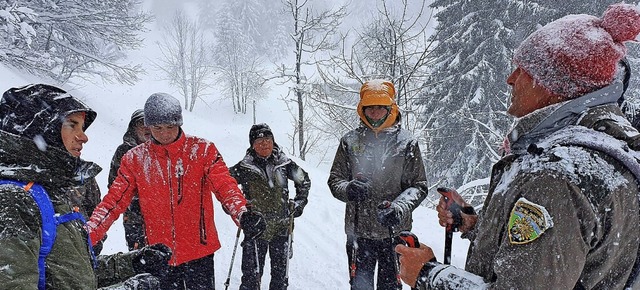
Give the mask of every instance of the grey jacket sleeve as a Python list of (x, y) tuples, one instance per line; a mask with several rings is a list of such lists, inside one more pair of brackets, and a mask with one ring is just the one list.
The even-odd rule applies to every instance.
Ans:
[(482, 277), (470, 273), (450, 265), (446, 265), (435, 262), (429, 262), (424, 266), (417, 279), (415, 288), (419, 290), (444, 290), (448, 289), (469, 290), (479, 290), (488, 289), (489, 285), (483, 281)]
[(97, 257), (97, 266), (95, 271), (98, 282), (98, 286), (102, 287), (115, 284), (126, 280), (136, 274), (133, 269), (130, 252), (128, 253), (118, 253), (110, 255), (101, 255)]
[(413, 210), (419, 206), (422, 201), (426, 198), (428, 190), (428, 186), (426, 178), (426, 174), (422, 157), (418, 144), (415, 142), (410, 142), (406, 149), (405, 158), (405, 164), (403, 169), (402, 184), (403, 192), (394, 199), (394, 202), (402, 208), (402, 215), (410, 215)]
[(306, 205), (311, 183), (308, 173), (305, 171), (293, 161), (290, 161), (287, 167), (288, 178), (293, 181), (296, 189), (296, 194), (294, 200), (302, 202), (303, 206)]
[(98, 290), (141, 290), (156, 289), (160, 289), (161, 285), (160, 279), (152, 275), (147, 273), (142, 273), (128, 279), (124, 282), (104, 287), (99, 288)]
[(328, 181), (328, 185), (333, 196), (339, 200), (344, 202), (348, 202), (346, 191), (346, 188), (349, 182), (352, 178), (351, 173), (351, 167), (349, 163), (345, 147), (347, 146), (342, 139), (336, 153), (331, 169)]

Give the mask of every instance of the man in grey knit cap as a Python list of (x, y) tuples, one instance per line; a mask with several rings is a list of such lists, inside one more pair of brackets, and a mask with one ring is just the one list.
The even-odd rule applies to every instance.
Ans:
[(214, 289), (214, 252), (221, 248), (214, 221), (213, 194), (224, 209), (243, 230), (246, 236), (258, 236), (265, 228), (264, 218), (257, 212), (247, 211), (246, 201), (216, 147), (213, 143), (198, 137), (186, 135), (181, 128), (183, 121), (181, 103), (169, 94), (163, 93), (154, 93), (148, 98), (144, 107), (145, 125), (150, 128), (152, 137), (150, 141), (131, 149), (123, 156), (118, 174), (109, 189), (108, 193), (97, 207), (88, 224), (92, 240), (98, 240), (104, 235), (111, 225), (129, 205), (133, 197), (137, 193), (146, 231), (147, 244), (163, 243), (169, 246), (173, 252), (168, 273), (165, 277), (162, 289)]

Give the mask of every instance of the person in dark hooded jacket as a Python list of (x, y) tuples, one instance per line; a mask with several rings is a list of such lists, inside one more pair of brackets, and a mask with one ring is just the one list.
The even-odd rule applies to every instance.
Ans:
[(401, 289), (403, 285), (397, 280), (396, 265), (396, 255), (393, 248), (398, 242), (399, 232), (411, 230), (413, 212), (425, 198), (428, 190), (425, 170), (422, 157), (418, 143), (411, 133), (400, 127), (400, 114), (395, 99), (395, 88), (390, 81), (377, 79), (365, 82), (360, 89), (360, 101), (357, 107), (357, 112), (361, 120), (361, 126), (349, 132), (342, 137), (334, 159), (329, 178), (328, 184), (333, 196), (346, 204), (345, 229), (347, 236), (347, 255), (349, 260), (351, 289), (374, 289), (374, 276), (377, 263), (377, 289)]
[[(254, 210), (262, 213), (266, 221), (266, 230), (259, 238), (243, 241), (242, 268), (242, 281), (239, 289), (256, 289), (260, 284), (264, 266), (266, 253), (270, 252), (271, 268), (271, 281), (269, 286), (270, 290), (287, 289), (288, 283), (286, 269), (287, 260), (290, 256), (289, 237), (293, 228), (293, 219), (301, 216), (306, 205), (310, 184), (310, 180), (308, 174), (292, 160), (286, 156), (275, 142), (272, 131), (268, 125), (263, 123), (254, 125), (250, 128), (249, 137), (250, 147), (242, 160), (230, 168), (230, 173), (242, 187), (243, 194)], [(295, 197), (290, 200), (289, 193), (288, 180), (293, 180), (296, 191)]]
[[(401, 254), (401, 277), (409, 286), (424, 289), (640, 289), (640, 207), (639, 202), (640, 162), (640, 133), (632, 127), (617, 104), (624, 91), (623, 80), (619, 79), (620, 59), (627, 53), (623, 42), (634, 40), (640, 32), (640, 10), (636, 5), (616, 4), (610, 6), (601, 18), (588, 15), (569, 15), (547, 24), (526, 38), (515, 51), (514, 62), (517, 67), (506, 80), (512, 88), (512, 100), (507, 112), (518, 119), (515, 126), (508, 135), (506, 153), (493, 167), (488, 194), (480, 214), (461, 213), (461, 233), (471, 240), (465, 270), (438, 263), (429, 247), (410, 248), (400, 245), (395, 249)], [(443, 227), (454, 224), (452, 209), (442, 198), (437, 207), (439, 222)], [(463, 207), (468, 206), (456, 191), (450, 191), (453, 202)]]
[[(163, 269), (167, 269), (171, 252), (164, 245), (154, 245), (135, 252), (98, 257), (95, 262), (83, 221), (78, 219), (47, 224), (55, 227), (55, 235), (48, 255), (43, 255), (44, 260), (41, 269), (39, 255), (46, 245), (43, 238), (52, 232), (44, 232), (44, 219), (55, 219), (55, 216), (46, 216), (46, 211), (36, 203), (36, 192), (42, 187), (51, 204), (53, 213), (64, 216), (68, 213), (82, 212), (83, 208), (77, 204), (77, 187), (87, 180), (92, 180), (101, 169), (96, 164), (80, 159), (81, 151), (88, 138), (84, 132), (95, 119), (96, 113), (74, 97), (59, 88), (42, 84), (36, 84), (10, 89), (4, 93), (0, 102), (0, 230), (0, 283), (3, 289), (96, 289), (100, 286), (105, 286), (109, 289), (155, 289), (159, 284), (158, 279), (148, 274), (135, 275), (150, 272), (160, 276)], [(97, 267), (94, 272), (94, 261)]]
[[(151, 139), (151, 134), (149, 128), (144, 125), (144, 110), (139, 109), (133, 112), (125, 134), (123, 136), (123, 143), (117, 147), (111, 162), (108, 180), (108, 187), (110, 187), (117, 175), (121, 160), (125, 153), (134, 147)], [(123, 215), (123, 223), (127, 245), (129, 250), (137, 249), (146, 246), (144, 223), (140, 210), (139, 200), (137, 195), (132, 199), (131, 203)]]

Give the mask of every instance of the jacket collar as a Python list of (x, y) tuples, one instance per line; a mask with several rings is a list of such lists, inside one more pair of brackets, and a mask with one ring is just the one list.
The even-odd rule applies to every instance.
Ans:
[(269, 163), (277, 166), (281, 164), (285, 163), (289, 160), (279, 146), (275, 142), (271, 155), (265, 158), (258, 157), (255, 151), (252, 147), (247, 149), (246, 154), (241, 163), (245, 164), (246, 166), (259, 165), (263, 165)]
[(184, 145), (186, 141), (186, 136), (182, 129), (180, 127), (179, 133), (179, 137), (173, 142), (169, 144), (165, 145), (163, 145), (154, 140), (153, 138), (150, 142), (151, 149), (155, 151), (165, 151), (169, 153), (169, 155), (174, 155), (182, 151), (184, 147)]
[(525, 152), (530, 144), (534, 143), (548, 135), (570, 125), (576, 124), (579, 120), (581, 116), (591, 109), (595, 107), (607, 104), (616, 103), (623, 93), (623, 86), (621, 81), (614, 81), (612, 84), (601, 89), (571, 100), (549, 106), (535, 111), (519, 119), (513, 129), (508, 135), (509, 142), (511, 151), (516, 154)]
[(0, 178), (17, 180), (22, 181), (32, 181), (45, 186), (71, 186), (82, 184), (87, 180), (96, 176), (102, 169), (96, 164), (73, 156), (64, 150), (56, 147), (48, 146), (43, 150), (39, 149), (36, 143), (29, 139), (0, 130)]

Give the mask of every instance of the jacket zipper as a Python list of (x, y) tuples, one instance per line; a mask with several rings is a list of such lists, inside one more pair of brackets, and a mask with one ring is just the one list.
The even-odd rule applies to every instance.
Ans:
[(201, 179), (200, 200), (200, 231), (200, 243), (204, 245), (208, 244), (207, 243), (207, 236), (205, 219), (204, 202), (204, 196), (205, 192), (204, 188), (205, 180), (204, 175)]
[(167, 170), (169, 187), (170, 199), (171, 221), (171, 229), (172, 241), (174, 252), (172, 256), (173, 263), (177, 265), (177, 257), (175, 249), (177, 249), (176, 240), (175, 224), (174, 197), (174, 191), (172, 181), (172, 172), (171, 168), (172, 162), (168, 151), (166, 149), (165, 151), (167, 159)]

